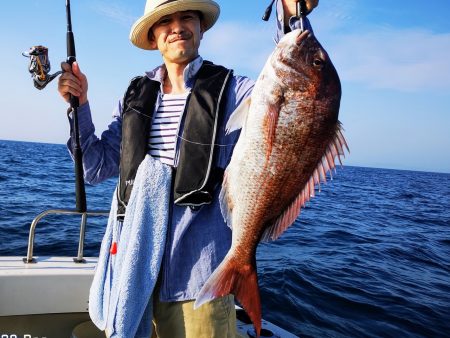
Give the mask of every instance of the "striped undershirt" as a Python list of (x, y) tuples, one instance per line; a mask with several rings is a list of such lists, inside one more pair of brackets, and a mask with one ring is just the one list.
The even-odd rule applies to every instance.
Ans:
[(149, 146), (149, 154), (155, 158), (166, 164), (173, 166), (174, 164), (176, 138), (178, 127), (188, 94), (188, 92), (181, 94), (163, 94), (161, 103), (155, 115), (150, 132), (148, 144)]

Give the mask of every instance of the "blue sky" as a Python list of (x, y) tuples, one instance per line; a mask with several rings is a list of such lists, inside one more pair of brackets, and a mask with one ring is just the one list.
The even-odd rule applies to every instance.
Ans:
[[(350, 165), (446, 172), (450, 174), (450, 24), (448, 20), (450, 0), (417, 1), (355, 0), (320, 0), (319, 7), (309, 16), (316, 35), (330, 55), (341, 77), (343, 92), (340, 115), (351, 150), (344, 163)], [(31, 46), (41, 44), (48, 47), (54, 71), (58, 70), (60, 61), (65, 59), (65, 0), (27, 0), (3, 2), (0, 17), (0, 40), (2, 48), (0, 59), (2, 80), (0, 101), (1, 109), (0, 139), (58, 143), (65, 143), (68, 135), (68, 123), (65, 115), (66, 107), (56, 90), (56, 80), (42, 91), (35, 90), (27, 70), (28, 61), (20, 55)], [(131, 78), (159, 64), (161, 60), (157, 52), (149, 52), (137, 49), (127, 40), (131, 24), (143, 13), (145, 1), (105, 0), (72, 0), (72, 11), (78, 61), (89, 80), (89, 96), (95, 125), (99, 133), (107, 127), (114, 105), (123, 94)], [(203, 57), (232, 68), (238, 73), (256, 78), (273, 46), (274, 22), (266, 23), (260, 19), (269, 0), (246, 0), (242, 1), (219, 1), (223, 11), (219, 21), (204, 37), (200, 51)]]

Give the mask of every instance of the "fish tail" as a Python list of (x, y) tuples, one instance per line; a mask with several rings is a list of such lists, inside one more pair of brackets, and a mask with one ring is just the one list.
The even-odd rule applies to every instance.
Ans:
[(255, 328), (258, 338), (261, 330), (261, 304), (256, 269), (254, 264), (242, 264), (238, 262), (231, 256), (227, 255), (223, 261), (208, 279), (200, 291), (194, 305), (194, 310), (203, 304), (216, 298), (225, 296), (232, 293), (242, 306), (249, 316)]

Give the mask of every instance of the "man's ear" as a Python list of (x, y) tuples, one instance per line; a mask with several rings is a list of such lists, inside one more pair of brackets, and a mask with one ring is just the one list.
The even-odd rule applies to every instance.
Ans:
[(200, 34), (200, 39), (204, 38), (203, 37), (203, 35), (206, 29), (205, 30), (205, 25), (203, 20), (201, 21)]
[(153, 49), (157, 49), (157, 45), (156, 41), (152, 39), (153, 40), (149, 40), (150, 44), (150, 47)]
[(154, 35), (153, 33), (151, 29), (150, 29), (148, 33), (148, 40), (150, 44), (150, 47), (153, 49), (157, 49), (157, 41), (156, 43)]

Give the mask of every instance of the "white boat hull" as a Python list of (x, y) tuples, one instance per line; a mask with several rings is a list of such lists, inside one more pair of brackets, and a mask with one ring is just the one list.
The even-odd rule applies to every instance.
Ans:
[[(88, 312), (88, 296), (95, 269), (97, 258), (87, 257), (84, 263), (75, 263), (71, 257), (35, 257), (36, 262), (25, 264), (21, 257), (0, 257), (0, 337), (17, 338), (15, 337), (32, 338), (36, 337), (43, 338), (102, 338), (106, 335), (96, 328), (90, 320)], [(243, 319), (239, 320), (240, 315), (245, 315), (240, 308), (236, 307), (238, 313), (237, 328), (237, 338), (249, 338), (248, 332), (254, 331), (252, 324)], [(292, 338), (296, 336), (264, 320), (262, 328), (274, 332), (271, 337)]]

